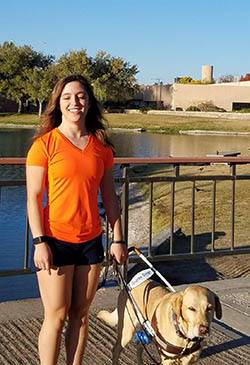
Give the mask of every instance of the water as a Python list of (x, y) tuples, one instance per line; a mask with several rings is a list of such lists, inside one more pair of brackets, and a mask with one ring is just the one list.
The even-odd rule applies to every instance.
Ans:
[(175, 135), (155, 134), (133, 133), (135, 134), (127, 133), (114, 133), (112, 137), (118, 152), (118, 157), (166, 157), (170, 156), (175, 157), (204, 157), (208, 154), (213, 154), (217, 151), (237, 151), (241, 152), (241, 156), (250, 156), (250, 140), (249, 136), (218, 136), (206, 135), (208, 136), (200, 135)]
[[(166, 157), (170, 155), (176, 157), (200, 157), (220, 151), (240, 151), (242, 156), (249, 156), (249, 152), (250, 144), (249, 137), (237, 136), (188, 136), (183, 135), (177, 136), (173, 136), (158, 134), (128, 133), (113, 133), (112, 138), (117, 149), (117, 157)], [(1, 236), (0, 253), (0, 270), (11, 269), (19, 269), (23, 267), (24, 255), (25, 222), (26, 206), (26, 192), (25, 187), (3, 187), (1, 191), (0, 216), (0, 232)], [(4, 278), (0, 278), (0, 302), (4, 301), (38, 297), (39, 294), (35, 275), (24, 275)], [(31, 129), (5, 129), (0, 131), (0, 157), (25, 157), (29, 147), (32, 142), (32, 138), (34, 131)], [(11, 178), (15, 179), (24, 177), (25, 172), (23, 166), (0, 166), (1, 178)]]
[[(218, 151), (240, 151), (242, 156), (250, 156), (250, 141), (249, 136), (224, 136), (174, 135), (138, 133), (118, 133), (116, 132), (112, 134), (112, 138), (117, 150), (117, 157), (167, 157), (170, 155), (174, 157), (203, 157), (208, 154), (212, 154)], [(25, 157), (32, 141), (34, 129), (0, 129), (0, 157)]]

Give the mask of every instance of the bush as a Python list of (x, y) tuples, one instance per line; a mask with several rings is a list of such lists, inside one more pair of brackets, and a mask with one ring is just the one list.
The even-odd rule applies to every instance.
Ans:
[(199, 104), (198, 105), (198, 109), (199, 107), (200, 111), (207, 112), (226, 112), (226, 110), (217, 106), (212, 103), (214, 102), (209, 101), (207, 102), (203, 102)]
[(188, 111), (202, 111), (196, 106), (192, 105), (190, 106), (185, 110)]
[(141, 113), (148, 114), (146, 113), (150, 110), (152, 110), (152, 108), (147, 106), (148, 107), (142, 107), (139, 109)]
[(233, 110), (233, 112), (240, 113), (250, 113), (250, 109), (242, 109), (238, 110)]

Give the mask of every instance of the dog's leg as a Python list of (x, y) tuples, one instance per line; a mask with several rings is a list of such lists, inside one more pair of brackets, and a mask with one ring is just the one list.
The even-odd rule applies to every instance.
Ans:
[(186, 357), (183, 357), (182, 360), (181, 364), (184, 365), (188, 365), (197, 364), (198, 360), (199, 360), (200, 354), (201, 351), (198, 351)]
[(109, 326), (113, 327), (117, 325), (118, 321), (118, 315), (117, 310), (116, 308), (113, 312), (109, 312), (105, 310), (102, 310), (98, 312), (97, 317), (98, 318), (102, 320), (108, 324)]
[(141, 343), (139, 342), (137, 345), (137, 365), (143, 365), (142, 357), (143, 351), (143, 347)]

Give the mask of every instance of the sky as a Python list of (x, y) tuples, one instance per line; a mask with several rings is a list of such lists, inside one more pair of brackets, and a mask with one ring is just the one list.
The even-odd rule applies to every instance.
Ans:
[(98, 51), (104, 50), (113, 57), (121, 57), (132, 65), (136, 64), (139, 71), (136, 76), (138, 84), (172, 83), (175, 77), (189, 76), (196, 80), (201, 79), (201, 73), (202, 65), (212, 65), (214, 71), (213, 75), (215, 79), (228, 74), (235, 76), (240, 76), (250, 72), (250, 0), (244, 0), (142, 0), (76, 0), (2, 0), (0, 8), (0, 45), (5, 41), (13, 41), (16, 46), (29, 45), (35, 50), (58, 58), (71, 50), (78, 51), (85, 48), (88, 56), (94, 57)]

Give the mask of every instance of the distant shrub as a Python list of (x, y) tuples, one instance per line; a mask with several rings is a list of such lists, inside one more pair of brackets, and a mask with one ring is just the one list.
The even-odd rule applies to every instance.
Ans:
[(235, 110), (232, 112), (241, 113), (250, 113), (250, 109), (243, 109), (239, 110)]
[(141, 113), (146, 114), (148, 114), (146, 113), (150, 110), (152, 110), (152, 108), (147, 106), (148, 107), (142, 107), (139, 109)]
[(206, 101), (208, 102), (203, 102), (197, 105), (197, 107), (201, 110), (199, 111), (208, 112), (226, 112), (226, 110), (217, 106), (211, 101)]
[(240, 81), (250, 81), (250, 74), (248, 73), (244, 76), (246, 77), (241, 76)]
[(179, 78), (177, 83), (182, 84), (209, 84), (214, 83), (214, 80), (211, 81), (213, 82), (205, 82), (201, 80), (195, 80), (190, 77), (190, 76), (185, 77)]
[(234, 76), (229, 74), (225, 75), (221, 75), (218, 79), (218, 83), (230, 83), (234, 81)]
[(178, 80), (178, 83), (183, 84), (189, 84), (194, 80), (189, 76), (185, 77), (183, 77)]
[(190, 106), (185, 110), (188, 111), (202, 111), (196, 106), (192, 105)]

